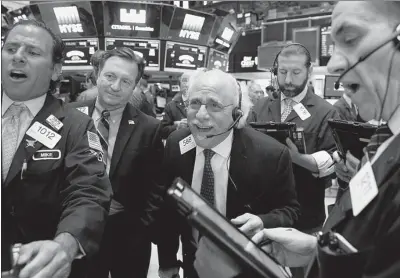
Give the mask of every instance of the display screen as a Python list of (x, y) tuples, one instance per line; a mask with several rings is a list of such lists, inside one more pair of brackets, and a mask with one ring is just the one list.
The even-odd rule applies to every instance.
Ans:
[(98, 41), (97, 37), (92, 39), (82, 39), (68, 40), (64, 40), (65, 48), (65, 58), (62, 66), (90, 66), (90, 59), (93, 54), (98, 50)]
[(40, 16), (43, 21), (50, 29), (62, 38), (97, 37), (97, 30), (94, 23), (93, 13), (89, 2), (53, 2), (51, 3), (41, 3), (37, 5), (40, 12)]
[(326, 27), (321, 27), (321, 41), (320, 60), (320, 66), (325, 66), (328, 64), (329, 60), (333, 53), (334, 47), (333, 40), (332, 42), (331, 35), (331, 26), (324, 26)]
[(338, 76), (331, 76), (327, 75), (326, 77), (325, 75), (325, 81), (324, 98), (335, 99), (336, 99), (340, 98), (343, 94), (345, 90), (341, 83), (337, 91), (334, 87), (335, 83), (338, 79)]
[(214, 16), (207, 14), (193, 11), (189, 11), (186, 9), (176, 8), (170, 25), (169, 33), (167, 38), (172, 40), (203, 45), (207, 45), (208, 39), (211, 33), (215, 19)]
[(122, 39), (106, 38), (105, 44), (108, 51), (117, 47), (126, 47), (130, 48), (136, 52), (139, 56), (143, 57), (146, 62), (146, 66), (145, 70), (154, 71), (160, 71), (160, 41), (156, 40), (138, 40)]
[(238, 53), (234, 54), (234, 72), (257, 72), (258, 70), (258, 59), (257, 52), (241, 52), (243, 53)]
[(104, 4), (104, 20), (105, 36), (132, 37), (154, 38), (158, 38), (160, 35), (161, 6), (142, 3), (121, 2), (107, 1)]
[(206, 55), (206, 47), (178, 43), (167, 41), (166, 43), (165, 66), (165, 70), (174, 71), (195, 70), (201, 67), (205, 67)]
[(228, 70), (228, 67), (229, 55), (225, 53), (217, 51), (213, 49), (210, 49), (208, 63), (207, 69), (219, 69), (225, 72), (229, 71)]

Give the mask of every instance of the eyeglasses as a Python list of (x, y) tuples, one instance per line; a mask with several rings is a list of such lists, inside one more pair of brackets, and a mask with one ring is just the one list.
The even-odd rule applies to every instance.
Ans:
[(201, 106), (204, 105), (205, 105), (206, 109), (209, 113), (215, 113), (222, 112), (226, 107), (231, 106), (234, 104), (222, 105), (222, 104), (212, 100), (205, 103), (204, 103), (199, 100), (193, 99), (194, 100), (189, 100), (189, 103), (188, 108), (196, 111), (200, 110)]

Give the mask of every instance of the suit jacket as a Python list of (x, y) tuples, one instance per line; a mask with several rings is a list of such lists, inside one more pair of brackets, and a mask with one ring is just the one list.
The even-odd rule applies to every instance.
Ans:
[(357, 122), (364, 122), (357, 113), (357, 115), (355, 115), (353, 114), (351, 108), (349, 105), (343, 97), (342, 97), (333, 105), (337, 110), (341, 119), (343, 120)]
[[(97, 159), (96, 152), (89, 147), (88, 131), (96, 132), (94, 125), (92, 120), (78, 111), (69, 109), (64, 107), (61, 100), (57, 100), (52, 95), (47, 95), (44, 105), (31, 123), (38, 122), (51, 129), (55, 130), (46, 121), (47, 117), (52, 114), (63, 122), (63, 126), (57, 133), (62, 137), (52, 150), (38, 142), (30, 145), (27, 140), (34, 141), (29, 135), (25, 135), (17, 149), (7, 177), (2, 187), (2, 242), (3, 246), (19, 242), (26, 243), (39, 240), (52, 239), (60, 233), (67, 232), (74, 236), (82, 246), (87, 256), (94, 254), (98, 249), (107, 217), (111, 198), (111, 187), (102, 162)], [(48, 150), (57, 153), (58, 159), (37, 159), (40, 151)], [(27, 163), (27, 168), (21, 178), (21, 171), (24, 159)]]
[(164, 112), (163, 118), (161, 122), (162, 127), (161, 130), (161, 135), (163, 139), (167, 139), (170, 134), (174, 131), (176, 130), (176, 126), (174, 125), (174, 121), (178, 121), (182, 119), (187, 117), (186, 115), (186, 111), (185, 106), (183, 100), (181, 96), (178, 96), (166, 105)]
[(379, 193), (375, 198), (358, 216), (354, 217), (352, 213), (350, 195), (349, 190), (345, 192), (330, 214), (323, 228), (323, 233), (332, 230), (338, 232), (346, 238), (359, 252), (349, 255), (329, 256), (320, 252), (319, 260), (320, 264), (320, 275), (317, 270), (308, 277), (320, 277), (324, 278), (337, 277), (377, 277), (381, 278), (390, 277), (400, 277), (400, 259), (398, 248), (400, 245), (400, 151), (398, 147), (400, 144), (400, 135), (397, 135), (395, 139), (383, 153), (378, 158), (372, 166), (375, 178), (379, 189)]
[[(292, 226), (298, 218), (299, 206), (294, 188), (294, 180), (292, 172), (290, 155), (286, 147), (269, 137), (250, 128), (245, 128), (238, 130), (234, 130), (231, 154), (227, 192), (226, 218), (231, 219), (247, 212), (258, 215), (263, 221), (265, 228)], [(192, 230), (182, 218), (171, 216), (172, 214), (163, 218), (166, 222), (162, 230), (164, 237), (158, 247), (160, 267), (167, 268), (173, 266), (176, 262), (176, 253), (178, 249), (178, 235), (182, 235), (185, 270), (190, 273), (196, 249), (192, 244)], [(179, 141), (191, 134), (189, 129), (182, 129), (172, 133), (166, 144), (164, 164), (165, 184), (170, 185), (175, 177), (180, 177), (190, 184), (192, 180), (196, 151), (196, 147), (182, 155), (180, 154)]]
[[(295, 122), (296, 126), (304, 128), (304, 134), (307, 153), (310, 154), (323, 150), (333, 152), (335, 145), (334, 139), (328, 124), (328, 120), (333, 118), (335, 119), (339, 117), (337, 112), (333, 106), (315, 94), (309, 89), (305, 97), (301, 102), (312, 116), (303, 121), (293, 109), (285, 121), (286, 122)], [(301, 217), (296, 227), (301, 230), (308, 230), (322, 225), (325, 219), (324, 197), (325, 185), (330, 181), (326, 178), (315, 178), (310, 171), (294, 163), (293, 168), (295, 177), (298, 199), (301, 206)], [(262, 98), (254, 108), (256, 122), (268, 122), (270, 121), (281, 122), (280, 99), (273, 100), (269, 98)]]
[[(129, 103), (124, 110), (117, 135), (111, 161), (109, 175), (114, 195), (114, 199), (123, 205), (131, 220), (127, 227), (131, 228), (135, 236), (142, 235), (140, 236), (149, 235), (147, 230), (154, 219), (154, 215), (157, 209), (157, 203), (161, 203), (161, 192), (156, 179), (159, 175), (163, 154), (163, 146), (159, 134), (159, 120), (149, 116), (140, 111)], [(92, 116), (95, 106), (96, 99), (81, 103), (73, 103), (69, 105), (72, 107), (88, 107), (88, 115)]]

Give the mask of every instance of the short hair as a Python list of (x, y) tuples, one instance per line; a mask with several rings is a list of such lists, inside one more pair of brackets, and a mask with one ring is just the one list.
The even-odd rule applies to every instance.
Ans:
[(242, 92), (241, 86), (231, 74), (224, 72), (219, 69), (214, 69), (210, 70), (202, 68), (196, 71), (190, 78), (188, 91), (190, 92), (192, 88), (196, 83), (196, 81), (200, 79), (200, 77), (206, 74), (216, 74), (221, 75), (225, 77), (218, 80), (222, 82), (226, 82), (228, 86), (235, 88), (234, 93), (235, 94), (234, 103), (235, 107), (239, 107), (239, 94), (243, 95), (242, 96), (241, 103), (241, 109), (243, 113), (243, 117), (239, 121), (235, 128), (240, 129), (246, 126), (248, 117), (251, 109), (253, 105), (247, 93)]
[(273, 91), (274, 92), (275, 91), (275, 87), (271, 85), (270, 85), (266, 87), (266, 91)]
[(103, 68), (105, 63), (109, 58), (114, 57), (119, 57), (126, 60), (136, 63), (138, 68), (138, 74), (135, 81), (135, 85), (137, 84), (142, 77), (144, 73), (145, 66), (145, 62), (140, 56), (136, 55), (134, 51), (132, 49), (125, 47), (121, 47), (117, 48), (113, 48), (115, 49), (105, 51), (100, 61), (99, 66), (99, 73)]
[(90, 63), (93, 66), (94, 74), (97, 76), (99, 72), (99, 65), (102, 57), (105, 52), (104, 50), (98, 50), (91, 56)]
[(248, 86), (248, 91), (251, 92), (262, 91), (262, 90), (261, 86), (257, 83), (253, 81), (252, 80)]
[(148, 81), (146, 80), (147, 79), (141, 78), (139, 82), (139, 86), (147, 88), (148, 86)]
[(291, 44), (293, 45), (289, 45), (283, 48), (281, 52), (279, 53), (276, 61), (278, 66), (279, 66), (279, 57), (284, 56), (284, 57), (288, 57), (294, 55), (304, 55), (306, 59), (306, 60), (305, 64), (306, 68), (310, 68), (311, 64), (311, 58), (310, 53), (306, 47), (302, 45), (298, 44)]
[(90, 80), (93, 85), (96, 86), (97, 84), (97, 76), (96, 76), (94, 71), (95, 70), (91, 71), (87, 74), (86, 78), (86, 82), (88, 82)]
[[(44, 22), (34, 19), (30, 19), (26, 20), (21, 20), (12, 25), (6, 33), (4, 37), (4, 43), (6, 42), (8, 37), (10, 33), (15, 27), (20, 26), (34, 26), (46, 30), (53, 40), (52, 58), (53, 64), (62, 64), (64, 59), (64, 55), (65, 45), (60, 37), (55, 34)], [(50, 81), (49, 90), (50, 92), (54, 92), (57, 87), (57, 83), (61, 82), (58, 80), (56, 81), (52, 80)]]

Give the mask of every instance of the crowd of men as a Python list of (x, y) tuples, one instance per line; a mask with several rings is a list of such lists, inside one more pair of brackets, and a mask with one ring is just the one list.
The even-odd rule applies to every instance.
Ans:
[[(181, 92), (166, 106), (162, 122), (131, 103), (135, 87), (148, 85), (141, 81), (146, 64), (132, 49), (122, 47), (102, 52), (94, 66), (91, 91), (95, 96), (66, 104), (52, 96), (60, 76), (64, 49), (63, 42), (44, 24), (35, 20), (18, 21), (5, 35), (2, 56), (2, 272), (13, 277), (79, 277), (100, 278), (147, 277), (152, 242), (158, 245), (159, 278), (179, 277), (180, 266), (187, 278), (250, 277), (248, 270), (211, 240), (189, 225), (165, 199), (166, 191), (176, 177), (181, 177), (213, 207), (256, 243), (269, 242), (261, 247), (281, 264), (290, 268), (294, 277), (400, 277), (400, 257), (396, 255), (400, 244), (400, 63), (400, 5), (395, 2), (344, 2), (338, 3), (332, 15), (332, 37), (336, 47), (328, 66), (329, 72), (341, 75), (341, 81), (347, 92), (336, 108), (315, 94), (309, 85), (312, 69), (310, 53), (302, 44), (288, 44), (276, 57), (275, 73), (278, 87), (265, 97), (257, 83), (245, 94), (233, 76), (218, 70), (200, 70), (180, 78)], [(344, 118), (383, 121), (365, 149), (365, 158), (359, 161), (349, 152), (344, 158), (337, 155), (328, 120)], [(284, 145), (249, 126), (249, 122), (293, 122), (303, 130), (307, 152), (303, 154), (289, 138)], [(324, 205), (324, 192), (335, 176), (345, 182), (344, 192), (326, 220)], [(337, 232), (352, 246), (353, 254), (334, 253), (319, 239), (330, 232)], [(179, 238), (182, 242), (183, 264), (177, 261)], [(181, 144), (189, 138), (195, 142), (189, 149)], [(13, 246), (15, 261), (9, 255)]]

